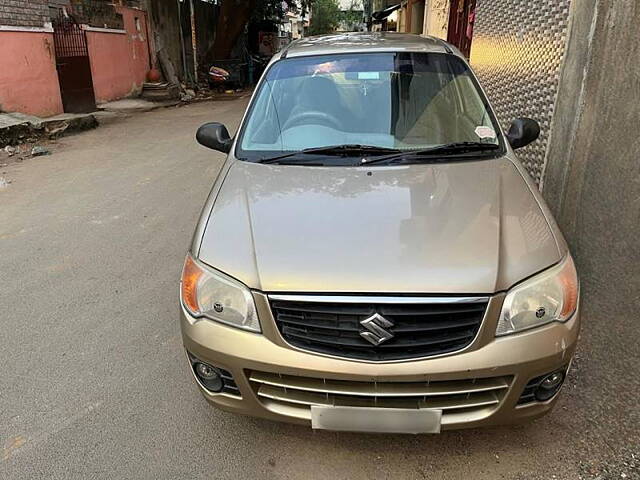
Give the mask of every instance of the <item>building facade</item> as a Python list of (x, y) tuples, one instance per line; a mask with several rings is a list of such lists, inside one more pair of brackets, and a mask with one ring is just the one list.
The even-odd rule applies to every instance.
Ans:
[(292, 40), (296, 40), (303, 37), (306, 29), (309, 26), (308, 15), (304, 17), (300, 11), (292, 12), (294, 11), (287, 11), (285, 16), (284, 31), (289, 34)]
[[(26, 2), (22, 0), (1, 0), (0, 5), (0, 64), (4, 66), (0, 71), (0, 111), (15, 111), (43, 115), (52, 115), (63, 112), (55, 60), (53, 30), (46, 0), (41, 0)], [(15, 52), (23, 52), (19, 57)]]
[(65, 112), (87, 111), (95, 108), (96, 103), (102, 103), (138, 93), (141, 89), (151, 65), (149, 29), (146, 14), (138, 1), (83, 0), (0, 0), (0, 64), (4, 65), (0, 73), (0, 111), (10, 112), (14, 111), (46, 117)]

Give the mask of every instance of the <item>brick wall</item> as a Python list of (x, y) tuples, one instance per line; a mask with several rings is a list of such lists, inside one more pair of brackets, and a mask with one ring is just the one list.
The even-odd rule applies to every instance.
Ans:
[(89, 25), (95, 27), (119, 29), (124, 29), (123, 16), (117, 13), (112, 0), (71, 0), (71, 10), (76, 20), (80, 23)]
[(57, 8), (68, 7), (70, 4), (70, 0), (48, 0), (48, 5), (53, 8)]
[(85, 24), (96, 27), (120, 29), (124, 28), (123, 20), (121, 15), (117, 13), (115, 6), (125, 6), (137, 8), (142, 7), (140, 0), (48, 0), (49, 10), (51, 18), (59, 16), (63, 6), (69, 15), (70, 13), (78, 23)]
[(0, 0), (0, 26), (37, 27), (43, 27), (51, 18), (56, 17), (62, 7), (67, 7), (67, 11), (74, 14), (79, 22), (98, 27), (123, 28), (122, 17), (115, 12), (113, 4), (141, 8), (144, 4), (139, 0)]
[(49, 22), (49, 13), (47, 0), (0, 0), (0, 25), (5, 26), (34, 27), (43, 27), (46, 22)]

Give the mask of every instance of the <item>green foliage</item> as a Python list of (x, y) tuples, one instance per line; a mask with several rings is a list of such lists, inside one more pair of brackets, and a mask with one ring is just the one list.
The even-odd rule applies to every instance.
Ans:
[(350, 6), (347, 10), (341, 12), (340, 19), (340, 23), (343, 28), (348, 31), (352, 31), (356, 30), (358, 26), (362, 24), (363, 20), (363, 10), (362, 3), (356, 0), (352, 0)]
[(339, 24), (341, 17), (341, 13), (339, 4), (337, 0), (313, 0), (312, 5), (312, 13), (311, 22), (309, 30), (309, 35), (318, 35), (331, 33), (335, 31)]
[(314, 0), (261, 0), (257, 0), (252, 15), (253, 20), (280, 20), (284, 18), (287, 11), (298, 12), (305, 14), (309, 11), (311, 4)]

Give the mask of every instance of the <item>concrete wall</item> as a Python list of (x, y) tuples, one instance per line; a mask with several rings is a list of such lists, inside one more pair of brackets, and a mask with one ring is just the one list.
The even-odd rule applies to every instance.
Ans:
[[(609, 447), (608, 454), (628, 457), (628, 451), (637, 453), (640, 410), (632, 408), (614, 422), (611, 418), (610, 399), (623, 398), (633, 403), (640, 388), (640, 350), (638, 342), (640, 291), (640, 137), (637, 132), (640, 121), (640, 44), (639, 38), (640, 3), (636, 0), (575, 0), (571, 28), (554, 121), (554, 134), (550, 141), (543, 193), (551, 207), (571, 246), (581, 278), (583, 323), (578, 361), (574, 363), (579, 376), (580, 397), (595, 399), (594, 407), (586, 414), (594, 424), (606, 426), (593, 433), (602, 437)], [(614, 433), (625, 442), (613, 441)], [(614, 343), (605, 343), (604, 338), (614, 339)]]
[(42, 32), (0, 31), (0, 88), (0, 111), (13, 112), (15, 111), (40, 116), (48, 116), (62, 113), (62, 105), (56, 68), (52, 33)]
[[(182, 54), (180, 24), (178, 7), (178, 3), (173, 0), (154, 0), (148, 2), (149, 13), (151, 17), (151, 23), (153, 27), (155, 47), (158, 52), (162, 50), (167, 57), (172, 63), (177, 75), (182, 79), (184, 78), (184, 72)], [(185, 46), (189, 48), (190, 44)]]
[[(624, 321), (637, 338), (637, 313), (640, 304), (640, 137), (637, 132), (640, 121), (640, 44), (638, 35), (640, 20), (640, 3), (634, 0), (582, 0), (574, 5), (566, 60), (559, 88), (559, 99), (556, 110), (554, 134), (550, 142), (543, 193), (555, 214), (577, 257), (586, 297), (594, 310), (605, 314), (601, 328), (621, 329)], [(631, 358), (625, 358), (623, 362), (631, 362)], [(636, 358), (639, 351), (634, 345)]]
[(640, 120), (640, 44), (639, 38), (640, 4), (637, 0), (536, 0), (515, 3), (509, 0), (484, 0), (479, 3), (471, 58), (504, 125), (515, 116), (526, 115), (539, 120), (543, 128), (542, 138), (529, 149), (518, 150), (518, 154), (540, 185), (543, 193), (571, 246), (581, 274), (585, 307), (589, 313), (602, 315), (606, 325), (591, 325), (595, 328), (621, 328), (622, 322), (627, 322), (627, 333), (637, 329), (637, 310), (640, 306), (640, 139), (637, 131)]
[[(121, 7), (116, 7), (119, 13), (123, 14), (125, 33), (116, 33), (100, 31), (87, 31), (87, 37), (95, 94), (97, 103), (102, 103), (137, 94), (141, 91), (146, 75), (149, 70), (149, 54), (147, 38), (146, 13), (140, 10)], [(138, 18), (140, 30), (137, 29), (136, 18)]]
[(207, 57), (208, 52), (213, 46), (215, 39), (216, 26), (218, 19), (219, 7), (213, 5), (205, 2), (195, 3), (198, 52), (198, 60), (202, 67), (206, 67)]

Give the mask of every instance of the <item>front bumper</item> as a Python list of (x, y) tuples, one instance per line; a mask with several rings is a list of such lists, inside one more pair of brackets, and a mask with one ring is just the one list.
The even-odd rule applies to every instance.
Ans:
[(278, 377), (304, 385), (318, 393), (317, 384), (333, 384), (345, 389), (351, 385), (388, 385), (399, 382), (421, 385), (429, 383), (444, 385), (465, 385), (485, 382), (505, 382), (493, 404), (478, 405), (474, 408), (443, 411), (442, 430), (514, 423), (535, 419), (549, 412), (556, 402), (557, 395), (548, 401), (518, 405), (518, 401), (528, 382), (534, 378), (568, 366), (576, 348), (580, 323), (579, 310), (566, 324), (555, 323), (514, 335), (496, 338), (494, 332), (503, 297), (499, 295), (491, 299), (483, 325), (473, 345), (465, 351), (441, 357), (421, 360), (383, 363), (369, 363), (324, 356), (301, 351), (287, 345), (277, 331), (266, 296), (255, 292), (256, 305), (263, 329), (263, 334), (251, 333), (206, 320), (195, 320), (181, 307), (181, 325), (185, 349), (199, 359), (231, 373), (242, 397), (226, 394), (213, 394), (197, 384), (208, 402), (224, 410), (274, 420), (311, 425), (311, 412), (306, 400), (274, 401), (257, 392), (271, 380)]

